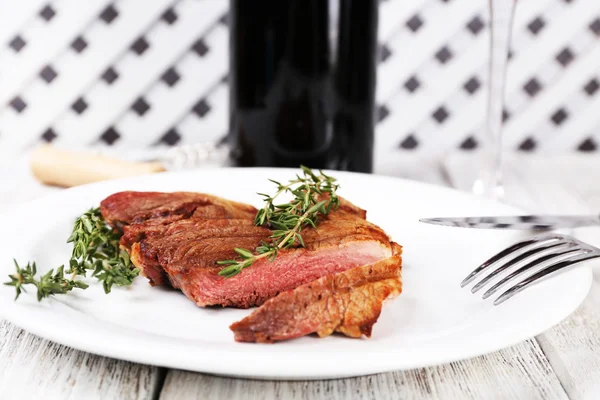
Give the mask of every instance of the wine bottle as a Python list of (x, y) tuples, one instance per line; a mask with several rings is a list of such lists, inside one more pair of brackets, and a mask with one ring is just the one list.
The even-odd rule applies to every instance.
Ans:
[(297, 167), (300, 163), (312, 167), (371, 172), (374, 128), (374, 101), (376, 78), (377, 23), (378, 9), (376, 0), (351, 1), (301, 0), (231, 0), (230, 5), (230, 126), (229, 137), (233, 162), (241, 166)]

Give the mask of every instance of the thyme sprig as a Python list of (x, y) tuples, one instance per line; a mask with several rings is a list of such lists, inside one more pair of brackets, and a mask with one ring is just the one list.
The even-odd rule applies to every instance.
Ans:
[[(59, 267), (56, 272), (52, 269), (40, 278), (36, 278), (37, 270), (35, 262), (29, 263), (22, 269), (15, 260), (16, 273), (9, 276), (10, 281), (4, 284), (16, 288), (16, 300), (25, 289), (24, 285), (31, 285), (36, 287), (38, 301), (55, 294), (64, 294), (75, 288), (87, 289), (89, 285), (75, 278), (79, 276), (87, 277), (87, 271), (91, 272), (91, 276), (101, 282), (105, 293), (110, 293), (113, 285), (122, 286), (129, 286), (139, 274), (139, 269), (132, 266), (128, 253), (120, 248), (119, 241), (121, 234), (108, 226), (103, 219), (99, 208), (93, 208), (76, 219), (71, 235), (66, 242), (74, 244), (69, 264), (69, 268), (65, 271), (64, 266)], [(65, 274), (71, 274), (71, 279), (65, 278)]]
[[(327, 215), (332, 209), (336, 209), (339, 205), (339, 199), (336, 193), (339, 187), (334, 178), (320, 171), (317, 175), (309, 167), (301, 166), (303, 174), (290, 181), (285, 185), (275, 180), (269, 180), (277, 186), (277, 191), (273, 196), (262, 193), (257, 193), (264, 198), (265, 206), (257, 212), (254, 223), (257, 226), (265, 226), (273, 230), (268, 242), (264, 241), (253, 251), (236, 247), (234, 250), (238, 255), (237, 259), (218, 261), (217, 264), (226, 266), (218, 274), (227, 278), (237, 275), (242, 269), (250, 267), (258, 259), (267, 258), (270, 262), (276, 258), (279, 250), (299, 246), (306, 247), (301, 233), (303, 228), (309, 227), (316, 228), (320, 215)], [(283, 204), (275, 204), (275, 199), (286, 192), (294, 196), (290, 202)]]
[(10, 281), (5, 283), (5, 285), (14, 286), (16, 290), (16, 295), (15, 300), (18, 299), (21, 293), (26, 291), (23, 285), (32, 285), (36, 287), (37, 291), (37, 297), (38, 301), (55, 294), (64, 294), (70, 291), (74, 288), (86, 289), (89, 285), (79, 280), (65, 278), (64, 266), (59, 267), (56, 272), (52, 269), (38, 279), (34, 276), (37, 274), (36, 262), (29, 263), (23, 268), (20, 267), (16, 260), (13, 261), (17, 270), (15, 274), (9, 275)]
[(110, 293), (113, 285), (122, 286), (129, 286), (139, 274), (139, 269), (132, 266), (128, 252), (120, 248), (119, 242), (121, 234), (106, 224), (103, 218), (99, 208), (93, 208), (78, 218), (75, 222), (72, 233), (66, 242), (73, 243), (73, 248), (68, 271), (69, 274), (87, 276), (87, 271), (91, 271), (91, 276), (102, 282), (105, 293)]

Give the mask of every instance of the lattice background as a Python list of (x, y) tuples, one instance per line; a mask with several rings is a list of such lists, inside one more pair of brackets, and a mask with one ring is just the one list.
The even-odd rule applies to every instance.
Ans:
[[(42, 141), (77, 147), (92, 145), (125, 149), (190, 143), (223, 137), (227, 130), (227, 7), (227, 0), (0, 0), (0, 157), (11, 156)], [(381, 2), (379, 34), (381, 45), (377, 95), (378, 105), (377, 152), (382, 156), (409, 150), (428, 152), (435, 156), (452, 149), (475, 149), (484, 115), (488, 47), (487, 0), (386, 0)], [(600, 44), (600, 2), (596, 0), (519, 0), (508, 79), (505, 144), (508, 148), (544, 152), (595, 151), (600, 139)]]

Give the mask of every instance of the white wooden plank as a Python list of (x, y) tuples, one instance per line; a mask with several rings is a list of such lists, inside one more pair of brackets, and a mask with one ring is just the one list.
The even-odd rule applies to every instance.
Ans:
[[(507, 167), (505, 173), (507, 202), (523, 206), (538, 213), (551, 213), (574, 214), (586, 213), (597, 214), (600, 210), (600, 162), (596, 155), (590, 156), (580, 154), (550, 158), (532, 155), (513, 155), (507, 157)], [(571, 399), (600, 399), (600, 272), (597, 261), (594, 265), (594, 281), (588, 296), (582, 305), (565, 321), (552, 329), (537, 337), (539, 343), (566, 391)], [(455, 155), (447, 165), (450, 179), (466, 189), (467, 183), (463, 178), (467, 170), (472, 167), (473, 160), (463, 156)], [(573, 232), (575, 236), (596, 246), (600, 246), (600, 231), (596, 228), (585, 228)]]
[(348, 399), (435, 399), (562, 399), (568, 398), (536, 342), (529, 341), (506, 350), (471, 360), (430, 368), (401, 372), (387, 373), (355, 378), (321, 381), (265, 381), (234, 379), (174, 370), (168, 372), (159, 400), (216, 399), (262, 399), (266, 400), (283, 399), (289, 400)]
[[(0, 399), (19, 399), (149, 399), (154, 398), (162, 386), (165, 370), (158, 368), (101, 357), (62, 346), (27, 333), (4, 320), (0, 320)], [(55, 188), (48, 188), (36, 183), (27, 171), (27, 161), (24, 157), (17, 163), (0, 170), (0, 178), (5, 186), (9, 186), (11, 190), (4, 192), (0, 191), (0, 212), (6, 212), (12, 204), (20, 203), (60, 190)], [(0, 276), (0, 282), (5, 280)]]
[[(350, 379), (308, 382), (276, 382), (229, 379), (180, 371), (169, 371), (160, 399), (217, 398), (247, 398), (276, 399), (361, 398), (365, 399), (420, 398), (462, 399), (466, 398), (507, 399), (563, 399), (567, 398), (563, 387), (572, 398), (597, 398), (597, 357), (600, 340), (594, 333), (600, 325), (598, 318), (592, 319), (584, 303), (581, 318), (577, 313), (568, 321), (541, 337), (542, 350), (535, 341), (529, 341), (503, 351), (469, 360), (437, 367), (404, 372), (397, 372)], [(154, 389), (161, 383), (161, 370), (94, 356), (63, 347), (34, 337), (6, 323), (0, 323), (0, 393), (16, 393), (17, 398), (152, 398)], [(589, 185), (574, 185), (571, 176), (571, 186), (565, 186), (568, 193), (542, 192), (536, 197), (535, 202), (541, 197), (563, 209), (570, 204), (572, 209), (583, 207), (580, 198), (592, 199), (600, 210), (600, 185), (596, 191), (584, 189)], [(434, 178), (435, 171), (440, 171), (434, 160), (399, 157), (400, 164), (387, 165), (389, 175), (402, 175), (444, 183), (442, 178)], [(537, 176), (548, 169), (556, 171), (552, 165), (542, 167), (532, 161), (525, 169), (536, 172)], [(551, 180), (540, 180), (538, 190), (552, 190)], [(562, 387), (542, 351), (547, 353), (562, 381)], [(535, 191), (529, 188), (519, 196), (531, 198)], [(592, 308), (598, 308), (597, 297), (591, 296)], [(598, 178), (588, 173), (589, 178), (597, 182)]]
[[(160, 398), (162, 400), (224, 398), (233, 400), (250, 398), (273, 399), (416, 399), (424, 398), (441, 399), (537, 399), (564, 399), (568, 398), (559, 381), (537, 343), (532, 340), (499, 352), (469, 360), (436, 367), (404, 372), (396, 372), (342, 380), (286, 382), (231, 379), (183, 371), (172, 370), (168, 372)], [(377, 173), (427, 181), (441, 184), (445, 183), (439, 164), (425, 155), (405, 154), (397, 152), (396, 157), (391, 154), (386, 156), (384, 161), (379, 161), (376, 166)]]
[(563, 386), (571, 399), (585, 399), (594, 400), (600, 397), (600, 270), (596, 270), (593, 285), (590, 293), (583, 304), (572, 316), (555, 328), (538, 337), (539, 343), (561, 381)]
[[(600, 395), (600, 272), (598, 263), (594, 263), (594, 281), (587, 299), (572, 316), (555, 328), (538, 337), (540, 345), (551, 363), (571, 399), (597, 399)], [(550, 160), (538, 159), (530, 163), (530, 167), (524, 170), (531, 174), (529, 179), (524, 179), (530, 187), (537, 188), (539, 194), (537, 202), (541, 211), (552, 212), (572, 212), (597, 214), (600, 209), (600, 171), (597, 157), (580, 155), (574, 156), (557, 157)], [(596, 228), (588, 228), (575, 231), (575, 236), (596, 246), (600, 246), (600, 231)], [(553, 171), (551, 180), (544, 180), (539, 183), (532, 177), (539, 176), (543, 170)]]
[(0, 398), (8, 399), (151, 399), (162, 383), (163, 371), (158, 368), (101, 357), (82, 352), (41, 339), (24, 331), (5, 321), (0, 321)]

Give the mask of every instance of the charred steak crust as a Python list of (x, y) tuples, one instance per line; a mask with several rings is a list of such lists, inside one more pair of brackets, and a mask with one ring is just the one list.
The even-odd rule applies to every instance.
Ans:
[(231, 201), (207, 194), (188, 192), (175, 192), (171, 193), (126, 191), (113, 194), (102, 201), (100, 205), (101, 213), (108, 224), (123, 231), (120, 243), (122, 248), (129, 252), (134, 265), (142, 269), (142, 273), (147, 277), (152, 285), (160, 285), (169, 284), (168, 276), (158, 261), (158, 255), (155, 250), (142, 243), (143, 239), (154, 236), (163, 236), (166, 227), (176, 222), (190, 220), (199, 221), (216, 220), (225, 220), (236, 218), (252, 221), (257, 211), (253, 206)]
[(102, 201), (100, 206), (101, 212), (106, 222), (113, 227), (121, 228), (126, 225), (143, 223), (149, 221), (165, 224), (178, 220), (193, 217), (205, 219), (234, 218), (254, 218), (257, 210), (252, 206), (223, 199), (212, 195), (190, 192), (175, 192), (171, 193), (126, 191), (113, 194)]
[(101, 211), (106, 221), (113, 226), (124, 231), (120, 245), (130, 253), (132, 261), (154, 285), (169, 284), (179, 289), (199, 306), (221, 305), (245, 308), (261, 304), (283, 291), (289, 290), (327, 275), (339, 273), (354, 267), (385, 259), (392, 255), (392, 245), (387, 234), (377, 226), (365, 220), (366, 212), (342, 198), (339, 209), (321, 220), (318, 229), (307, 229), (302, 232), (306, 248), (282, 250), (274, 261), (260, 260), (234, 277), (226, 279), (218, 275), (221, 267), (215, 262), (235, 257), (234, 247), (253, 249), (271, 234), (270, 230), (252, 224), (257, 209), (251, 206), (200, 193), (121, 192), (110, 196), (101, 203)]
[(270, 343), (316, 333), (322, 338), (337, 331), (347, 336), (357, 338), (363, 335), (370, 337), (372, 329), (381, 312), (383, 300), (401, 294), (402, 287), (401, 276), (401, 246), (394, 244), (394, 256), (366, 265), (352, 268), (334, 275), (328, 275), (283, 293), (267, 301), (259, 308), (247, 317), (231, 325), (230, 329), (234, 332), (236, 342), (259, 342)]

